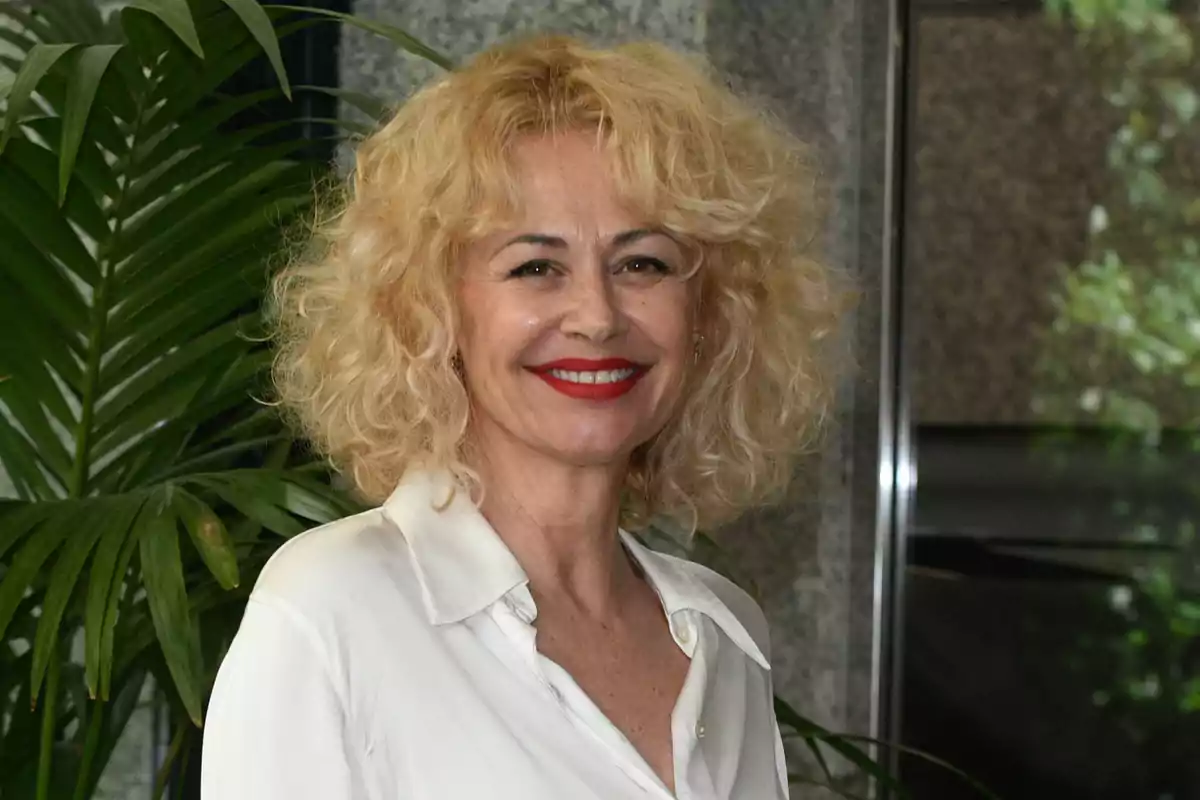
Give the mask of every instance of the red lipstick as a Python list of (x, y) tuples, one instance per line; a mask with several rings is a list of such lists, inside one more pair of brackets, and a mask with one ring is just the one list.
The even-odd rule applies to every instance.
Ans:
[[(531, 371), (558, 392), (572, 398), (592, 400), (612, 400), (624, 395), (633, 389), (647, 371), (647, 367), (622, 358), (589, 359), (575, 358), (564, 358), (532, 367)], [(617, 371), (630, 370), (628, 376), (614, 381), (584, 383), (554, 375), (553, 371), (564, 372), (589, 373)]]

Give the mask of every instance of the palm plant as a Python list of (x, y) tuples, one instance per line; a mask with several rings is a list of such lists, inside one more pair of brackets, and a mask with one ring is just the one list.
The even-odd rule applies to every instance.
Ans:
[[(0, 65), (16, 77), (4, 92), (0, 158), (0, 419), (0, 464), (17, 497), (0, 502), (0, 798), (88, 798), (151, 674), (166, 694), (177, 723), (158, 786), (177, 757), (184, 759), (201, 720), (204, 696), (259, 568), (287, 536), (358, 509), (354, 500), (331, 487), (331, 475), (293, 442), (275, 410), (261, 403), (270, 353), (260, 334), (264, 288), (288, 224), (303, 218), (329, 165), (306, 157), (309, 141), (285, 134), (282, 123), (230, 124), (254, 105), (302, 91), (325, 91), (378, 119), (385, 106), (372, 98), (327, 87), (291, 87), (278, 40), (311, 24), (336, 19), (364, 27), (443, 67), (447, 61), (398, 28), (322, 10), (259, 5), (258, 0), (130, 0), (106, 16), (89, 0), (0, 0)], [(824, 755), (827, 748), (886, 786), (898, 786), (850, 737), (829, 733), (781, 701), (776, 706), (786, 736), (806, 744), (820, 773), (793, 776), (798, 783), (836, 784)], [(264, 53), (279, 85), (250, 95), (224, 91), (229, 78)]]
[[(295, 448), (274, 410), (256, 402), (270, 356), (258, 332), (269, 258), (280, 249), (282, 226), (308, 210), (322, 165), (305, 161), (303, 140), (278, 136), (278, 123), (232, 131), (227, 123), (240, 112), (277, 94), (292, 94), (276, 38), (322, 19), (281, 8), (269, 15), (255, 0), (138, 0), (105, 17), (91, 0), (42, 0), (0, 5), (0, 37), (13, 53), (0, 60), (16, 77), (7, 90), (0, 148), (0, 312), (0, 462), (17, 495), (0, 509), (0, 797), (88, 797), (150, 673), (168, 687), (181, 721), (172, 752), (180, 752), (201, 718), (204, 693), (251, 579), (281, 538), (354, 510), (353, 502), (331, 490), (320, 467)], [(278, 75), (279, 87), (247, 96), (223, 94), (222, 83), (264, 51)], [(410, 50), (437, 58), (401, 31), (372, 25)]]

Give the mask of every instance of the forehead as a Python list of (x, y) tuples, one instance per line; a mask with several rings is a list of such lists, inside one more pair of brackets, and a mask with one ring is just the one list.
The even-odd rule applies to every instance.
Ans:
[(581, 131), (572, 131), (552, 134), (526, 134), (514, 139), (511, 148), (513, 166), (520, 172), (532, 174), (545, 171), (549, 167), (571, 167), (587, 170), (599, 169), (602, 174), (607, 172), (610, 160), (605, 141), (598, 134)]
[(478, 190), (474, 208), (467, 211), (469, 231), (461, 242), (465, 245), (485, 244), (502, 235), (512, 236), (523, 233), (545, 233), (578, 240), (606, 240), (622, 232), (640, 228), (657, 229), (666, 227), (651, 198), (657, 194), (641, 177), (628, 176), (627, 155), (618, 151), (610, 139), (592, 128), (547, 134), (535, 133), (520, 134), (501, 149), (495, 160), (484, 159), (473, 164)]
[(552, 136), (525, 137), (517, 141), (513, 149), (511, 167), (515, 181), (517, 213), (524, 217), (576, 219), (580, 217), (593, 217), (598, 223), (601, 219), (620, 218), (627, 221), (636, 216), (614, 182), (612, 158), (594, 134), (571, 133)]

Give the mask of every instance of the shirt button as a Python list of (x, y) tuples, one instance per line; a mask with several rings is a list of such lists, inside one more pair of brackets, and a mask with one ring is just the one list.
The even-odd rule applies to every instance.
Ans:
[(701, 723), (697, 723), (695, 731), (697, 739), (703, 739), (705, 735), (705, 726)]
[(692, 637), (691, 625), (684, 620), (674, 625), (674, 629), (676, 639), (679, 644), (685, 646), (691, 643)]

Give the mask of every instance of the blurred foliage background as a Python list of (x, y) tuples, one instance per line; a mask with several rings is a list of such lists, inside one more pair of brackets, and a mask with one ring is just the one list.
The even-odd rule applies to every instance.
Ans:
[[(1200, 65), (1197, 53), (1200, 16), (1166, 0), (1047, 0), (1047, 9), (1056, 19), (1074, 26), (1113, 113), (1114, 124), (1106, 158), (1112, 190), (1089, 214), (1087, 257), (1079, 264), (1063, 265), (1061, 290), (1055, 296), (1056, 318), (1046, 338), (1036, 401), (1038, 410), (1052, 420), (1077, 419), (1108, 432), (1109, 457), (1166, 482), (1180, 479), (1170, 472), (1180, 453), (1200, 453)], [(1073, 660), (1080, 675), (1094, 687), (1092, 699), (1124, 737), (1145, 775), (1144, 797), (1183, 799), (1200, 784), (1193, 751), (1200, 738), (1200, 542), (1194, 517), (1132, 495), (1118, 501), (1112, 513), (1125, 521), (1133, 542), (1151, 545), (1170, 555), (1134, 567), (1127, 584), (1114, 586), (1108, 593), (1109, 634), (1082, 634)], [(1200, 500), (1200, 486), (1193, 480), (1185, 486), (1192, 510)], [(1066, 433), (1051, 438), (1050, 451), (1072, 438)]]

